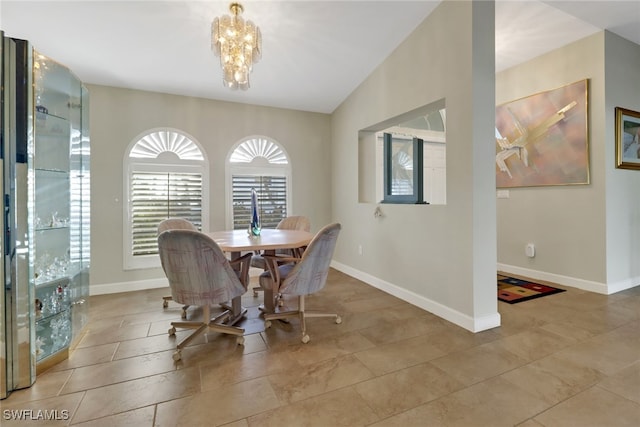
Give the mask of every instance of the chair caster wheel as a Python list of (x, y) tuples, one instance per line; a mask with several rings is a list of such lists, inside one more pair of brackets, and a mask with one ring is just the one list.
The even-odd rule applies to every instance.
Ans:
[(309, 342), (310, 341), (310, 337), (306, 334), (304, 336), (303, 334), (301, 341), (305, 344)]
[(177, 361), (181, 360), (181, 351), (179, 350), (175, 352), (174, 353), (172, 356), (173, 360), (177, 362)]
[(270, 328), (272, 324), (271, 321), (268, 320), (264, 322), (264, 325), (265, 329), (266, 329)]
[(238, 346), (239, 345), (244, 345), (245, 340), (244, 336), (238, 336), (236, 340)]
[(168, 330), (168, 334), (171, 336), (174, 336), (176, 332), (176, 328), (174, 327), (173, 327)]
[(335, 320), (336, 325), (337, 324), (341, 324), (342, 322), (342, 320), (340, 316), (337, 316)]
[(167, 308), (168, 306), (168, 302), (169, 301), (165, 300), (163, 302), (163, 308)]

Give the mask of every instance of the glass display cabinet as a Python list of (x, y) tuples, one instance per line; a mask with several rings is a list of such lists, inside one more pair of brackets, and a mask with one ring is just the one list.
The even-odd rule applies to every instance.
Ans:
[(89, 294), (90, 243), (90, 153), (88, 107), (89, 96), (79, 79), (68, 69), (34, 50), (29, 41), (6, 36), (0, 29), (0, 151), (0, 202), (3, 212), (0, 216), (0, 252), (3, 256), (0, 269), (0, 399), (5, 399), (13, 391), (29, 387), (35, 382), (37, 373), (68, 357), (69, 351), (79, 340), (88, 319), (87, 303)]
[(35, 290), (35, 335), (34, 342), (38, 371), (64, 359), (87, 321), (87, 304), (89, 292), (89, 148), (88, 121), (88, 95), (80, 80), (67, 68), (35, 51), (33, 55), (34, 103), (33, 138), (27, 149), (30, 218), (29, 231), (31, 244), (30, 270)]

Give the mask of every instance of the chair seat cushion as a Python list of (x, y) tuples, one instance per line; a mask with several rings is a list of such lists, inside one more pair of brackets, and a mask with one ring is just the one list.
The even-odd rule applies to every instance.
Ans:
[[(271, 275), (268, 271), (264, 271), (259, 277), (259, 283), (262, 288), (269, 289), (273, 289), (273, 281)], [(285, 279), (291, 271), (296, 264), (290, 263), (288, 264), (280, 265), (278, 268), (281, 280)]]

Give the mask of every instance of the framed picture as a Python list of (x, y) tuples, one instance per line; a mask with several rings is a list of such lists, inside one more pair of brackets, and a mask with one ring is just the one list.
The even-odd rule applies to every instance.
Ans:
[(626, 169), (636, 169), (640, 170), (640, 113), (619, 107), (615, 107), (616, 127), (616, 167)]
[(535, 94), (496, 106), (495, 144), (496, 150), (496, 187), (501, 188), (589, 184), (588, 108), (587, 104), (588, 92), (588, 80), (585, 79), (565, 86)]

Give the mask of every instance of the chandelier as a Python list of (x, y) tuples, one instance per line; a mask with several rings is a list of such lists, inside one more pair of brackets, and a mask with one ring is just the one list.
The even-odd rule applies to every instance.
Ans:
[(258, 62), (261, 57), (261, 35), (259, 27), (249, 20), (244, 20), (242, 16), (243, 6), (238, 3), (231, 3), (229, 9), (233, 16), (224, 15), (213, 20), (211, 29), (212, 37), (212, 48), (216, 56), (220, 56), (220, 62), (223, 72), (223, 81), (224, 85), (234, 90), (238, 89), (245, 90), (249, 89), (249, 74), (251, 73), (253, 64)]

